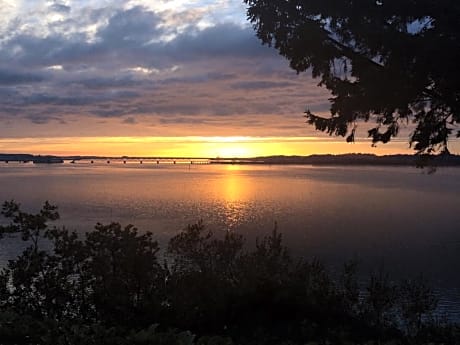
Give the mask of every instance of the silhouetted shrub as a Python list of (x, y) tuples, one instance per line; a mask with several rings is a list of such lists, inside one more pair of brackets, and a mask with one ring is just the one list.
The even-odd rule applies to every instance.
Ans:
[(203, 345), (258, 344), (303, 344), (307, 343), (360, 344), (366, 343), (423, 344), (427, 343), (454, 344), (459, 341), (458, 325), (436, 322), (432, 316), (437, 301), (421, 277), (396, 284), (382, 271), (372, 274), (365, 291), (360, 291), (356, 277), (356, 263), (347, 263), (339, 280), (333, 280), (321, 262), (293, 258), (282, 242), (282, 236), (275, 227), (270, 235), (257, 240), (253, 250), (244, 249), (244, 238), (232, 231), (216, 236), (200, 222), (189, 226), (170, 240), (165, 252), (160, 256), (160, 249), (151, 232), (140, 233), (132, 224), (124, 227), (117, 223), (97, 224), (94, 230), (81, 236), (64, 228), (50, 227), (49, 223), (59, 218), (56, 207), (46, 203), (38, 214), (29, 214), (22, 211), (19, 204), (12, 201), (4, 203), (1, 214), (11, 222), (0, 228), (0, 233), (17, 231), (29, 246), (3, 269), (0, 275), (0, 344), (199, 344)]

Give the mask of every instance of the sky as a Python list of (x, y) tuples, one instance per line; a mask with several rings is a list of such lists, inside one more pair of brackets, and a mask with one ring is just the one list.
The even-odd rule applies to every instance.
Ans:
[(403, 135), (392, 143), (372, 148), (369, 139), (359, 137), (355, 144), (346, 144), (343, 138), (330, 137), (305, 124), (303, 113), (307, 108), (319, 115), (329, 115), (329, 95), (308, 73), (297, 74), (289, 68), (288, 62), (273, 49), (262, 45), (247, 20), (245, 4), (238, 0), (157, 0), (153, 1), (87, 0), (47, 1), (37, 0), (0, 0), (0, 152), (32, 153), (37, 154), (226, 157), (257, 156), (274, 154), (303, 155), (321, 153), (371, 152), (379, 155), (398, 152), (409, 153), (407, 135)]

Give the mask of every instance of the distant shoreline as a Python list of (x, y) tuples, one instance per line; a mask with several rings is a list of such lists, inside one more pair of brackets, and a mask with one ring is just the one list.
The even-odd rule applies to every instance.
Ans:
[(111, 156), (67, 156), (45, 155), (19, 154), (4, 154), (0, 153), (0, 162), (8, 163), (9, 162), (59, 163), (66, 161), (76, 162), (84, 160), (95, 161), (105, 160), (109, 163), (111, 161), (117, 161), (130, 162), (134, 160), (147, 163), (151, 161), (158, 163), (163, 163), (167, 162), (183, 164), (248, 164), (271, 165), (369, 165), (408, 166), (460, 166), (460, 155), (447, 154), (435, 155), (426, 155), (422, 156), (402, 154), (378, 156), (373, 154), (351, 154), (329, 155), (289, 156), (270, 156), (247, 158), (233, 158), (185, 157), (151, 157)]

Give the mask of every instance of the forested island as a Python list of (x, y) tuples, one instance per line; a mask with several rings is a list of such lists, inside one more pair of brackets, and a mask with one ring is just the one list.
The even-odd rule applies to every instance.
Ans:
[(295, 164), (318, 165), (377, 165), (400, 166), (437, 165), (435, 166), (460, 166), (460, 156), (451, 154), (435, 155), (409, 155), (403, 154), (379, 156), (372, 154), (342, 154), (338, 155), (326, 154), (328, 155), (290, 156), (273, 156), (250, 158), (226, 159), (212, 159), (210, 163), (228, 163), (233, 164), (237, 163), (246, 164)]

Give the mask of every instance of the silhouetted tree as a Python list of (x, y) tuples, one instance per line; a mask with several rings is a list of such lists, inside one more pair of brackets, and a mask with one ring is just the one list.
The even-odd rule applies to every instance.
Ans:
[(84, 244), (90, 259), (85, 262), (85, 273), (91, 281), (92, 301), (100, 318), (111, 321), (117, 325), (127, 325), (131, 324), (147, 326), (149, 322), (144, 319), (153, 320), (158, 314), (159, 305), (164, 288), (165, 274), (157, 259), (158, 243), (154, 241), (150, 232), (139, 234), (137, 229), (131, 225), (124, 227), (117, 223), (112, 223), (108, 225), (97, 224), (94, 231), (86, 234)]
[(312, 76), (320, 79), (319, 85), (326, 87), (332, 93), (330, 118), (319, 117), (307, 109), (306, 113), (307, 123), (331, 135), (347, 136), (347, 142), (353, 142), (358, 121), (373, 121), (377, 125), (368, 131), (373, 143), (386, 143), (398, 134), (401, 124), (411, 122), (415, 124), (409, 141), (418, 153), (431, 153), (437, 151), (446, 151), (449, 136), (460, 120), (460, 79), (457, 72), (460, 55), (460, 2), (450, 0), (342, 0), (288, 0), (284, 1), (244, 0), (248, 7), (247, 14), (263, 43), (274, 46), (290, 62), (290, 66), (299, 73), (311, 69)]
[(31, 214), (21, 211), (20, 205), (12, 201), (4, 203), (2, 214), (12, 222), (1, 228), (2, 232), (19, 232), (24, 240), (32, 243), (14, 260), (10, 260), (6, 268), (0, 274), (0, 290), (1, 304), (16, 313), (31, 315), (40, 320), (50, 320), (62, 323), (68, 321), (77, 322), (92, 322), (99, 320), (109, 326), (130, 327), (134, 325), (140, 327), (150, 325), (158, 317), (165, 281), (165, 270), (157, 261), (158, 243), (154, 241), (150, 232), (140, 234), (131, 224), (123, 228), (117, 222), (107, 225), (97, 224), (94, 231), (81, 236), (66, 229), (50, 228), (48, 222), (59, 218), (57, 208), (46, 202), (39, 214)]
[(167, 250), (167, 255), (170, 260), (170, 268), (167, 287), (168, 293), (168, 302), (171, 319), (176, 326), (200, 332), (212, 331), (216, 332), (223, 331), (223, 325), (227, 325), (232, 317), (233, 303), (239, 282), (238, 277), (238, 267), (239, 259), (242, 253), (243, 241), (242, 236), (232, 232), (228, 232), (220, 239), (216, 238), (211, 231), (207, 230), (201, 221), (196, 224), (190, 225), (177, 235), (170, 239)]

